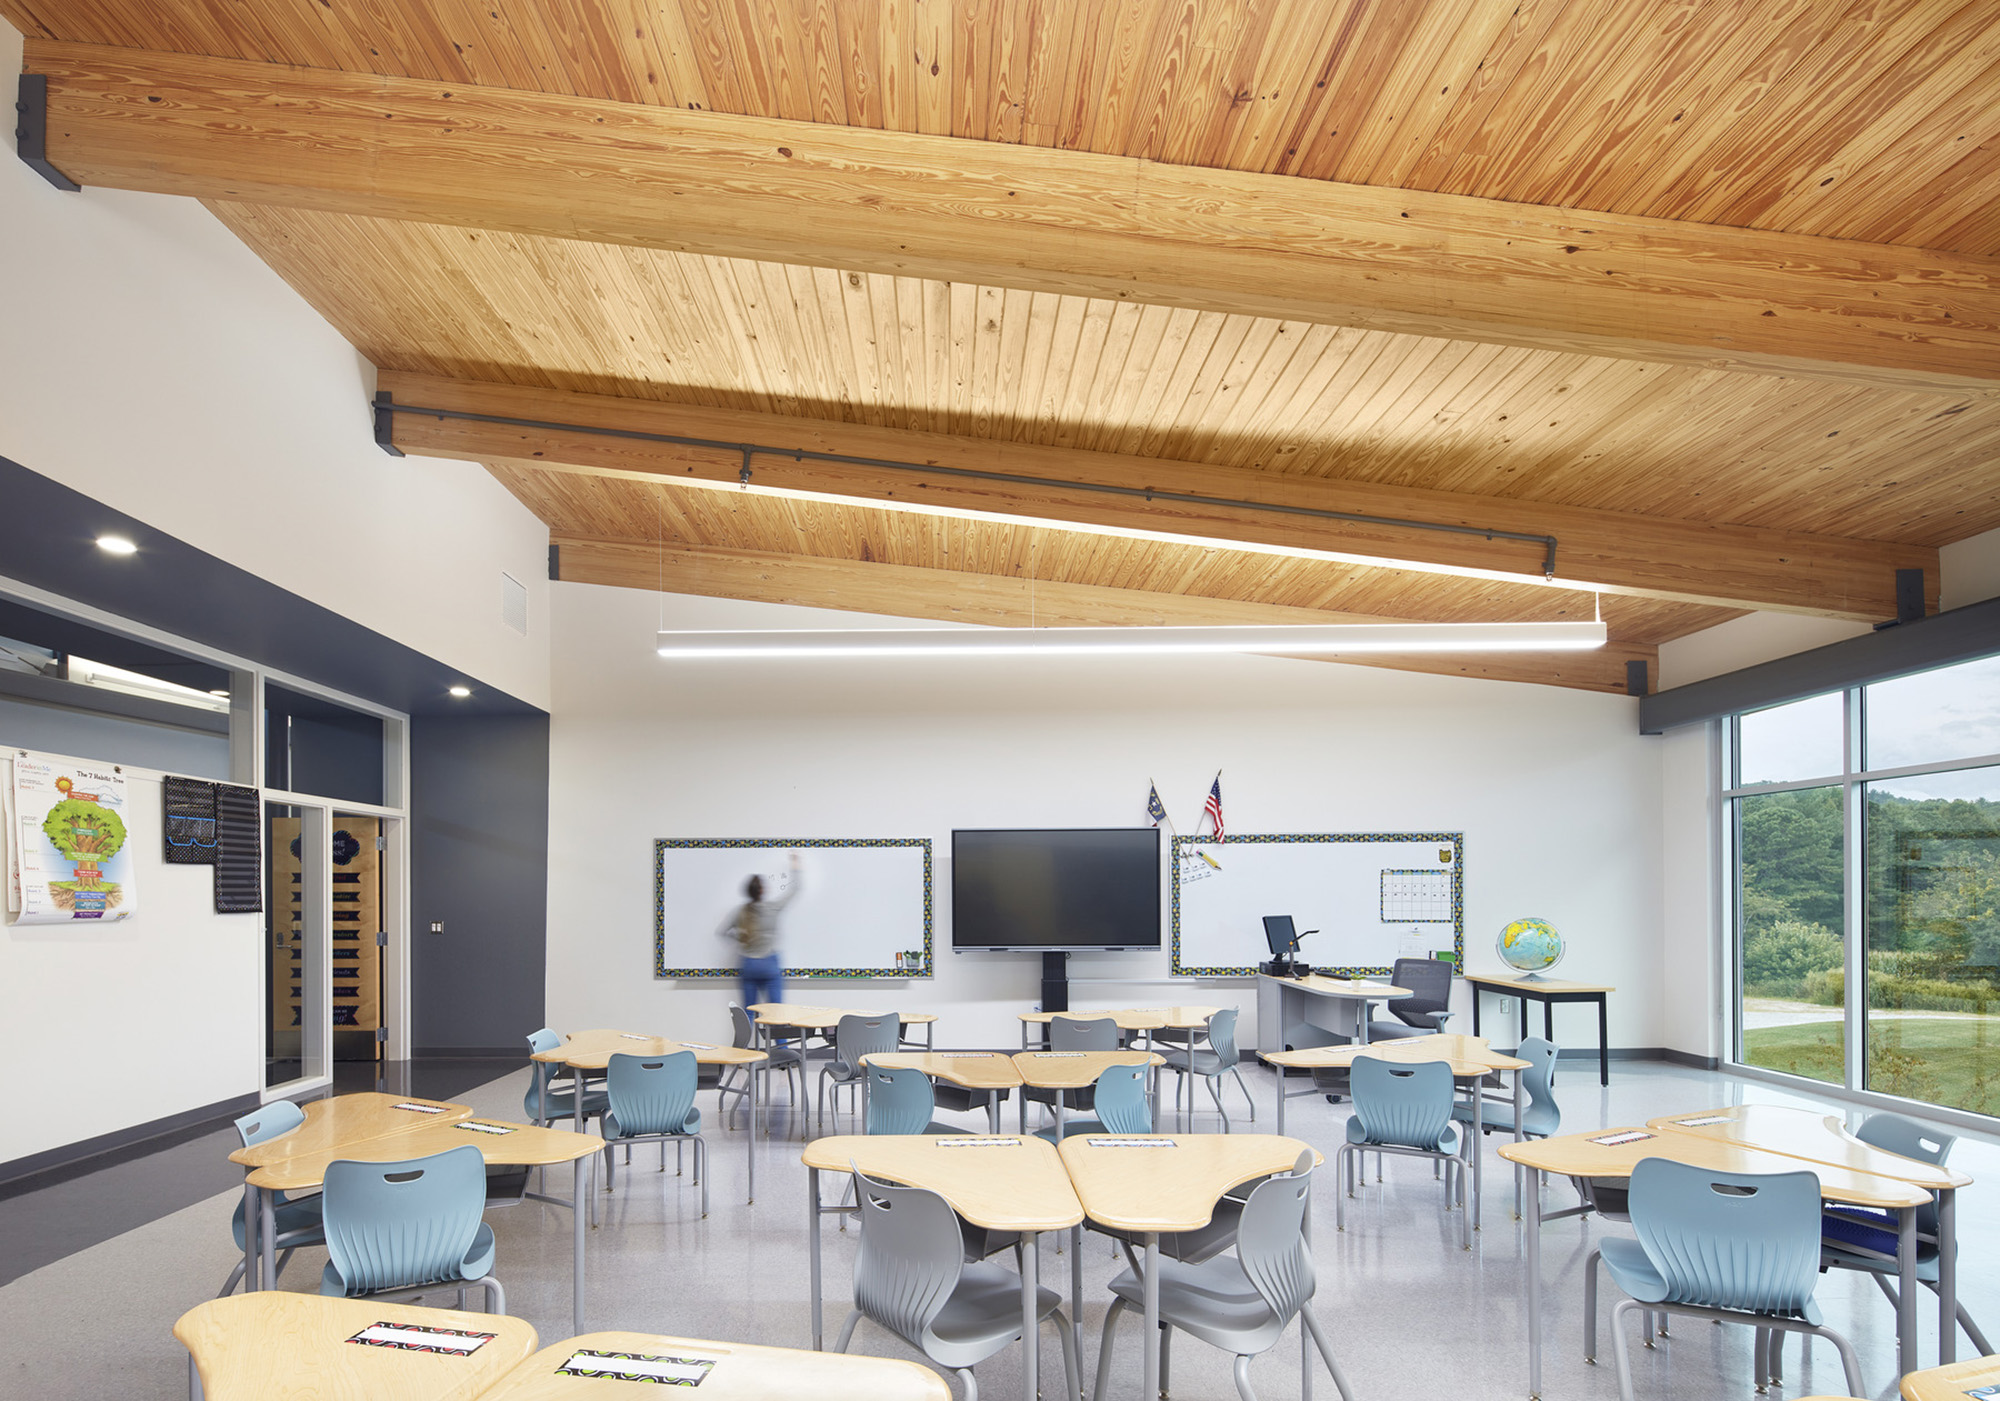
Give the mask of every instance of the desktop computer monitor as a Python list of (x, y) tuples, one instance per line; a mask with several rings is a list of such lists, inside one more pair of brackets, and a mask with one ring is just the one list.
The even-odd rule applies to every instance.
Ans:
[(1288, 915), (1263, 917), (1263, 925), (1270, 951), (1274, 959), (1282, 959), (1298, 950), (1298, 941), (1293, 918)]

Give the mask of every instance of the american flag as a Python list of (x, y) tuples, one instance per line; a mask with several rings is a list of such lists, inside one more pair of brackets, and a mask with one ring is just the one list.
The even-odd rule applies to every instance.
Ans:
[(1204, 803), (1204, 813), (1212, 822), (1214, 840), (1219, 843), (1225, 840), (1224, 822), (1222, 813), (1219, 776), (1219, 772)]

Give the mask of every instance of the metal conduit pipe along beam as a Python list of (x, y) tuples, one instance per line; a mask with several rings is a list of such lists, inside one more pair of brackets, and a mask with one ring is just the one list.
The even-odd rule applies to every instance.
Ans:
[(1390, 517), (1102, 483), (1083, 482), (741, 442), (736, 442), (631, 429), (504, 416), (394, 402), (390, 392), (378, 392), (373, 400), (375, 442), (393, 456), (404, 455), (393, 443), (393, 415), (400, 413), (545, 431), (602, 436), (735, 453), (742, 457), (740, 480), (745, 487), (752, 483), (752, 460), (759, 456), (823, 462), (1025, 486), (1084, 491), (1129, 498), (1281, 514), (1375, 526), (1455, 534), (1491, 540), (1510, 540), (1542, 546), (1542, 577), (1554, 578), (1558, 543), (1556, 536), (1468, 525)]

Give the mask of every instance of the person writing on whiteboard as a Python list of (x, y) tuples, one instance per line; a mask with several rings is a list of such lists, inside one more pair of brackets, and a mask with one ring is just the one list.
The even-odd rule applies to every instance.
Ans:
[(802, 887), (800, 858), (796, 852), (790, 854), (790, 873), (783, 894), (766, 901), (764, 878), (753, 874), (745, 884), (746, 901), (725, 920), (718, 934), (735, 942), (740, 954), (739, 974), (743, 1007), (783, 1001), (783, 970), (779, 950), (780, 914), (796, 897)]

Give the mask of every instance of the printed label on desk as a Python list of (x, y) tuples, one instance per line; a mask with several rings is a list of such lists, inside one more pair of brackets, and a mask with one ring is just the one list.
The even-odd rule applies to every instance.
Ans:
[(1020, 1138), (970, 1137), (963, 1138), (942, 1138), (935, 1140), (936, 1146), (954, 1148), (974, 1148), (1011, 1146), (1020, 1146)]
[(1715, 1114), (1696, 1117), (1673, 1120), (1675, 1126), (1693, 1127), (1706, 1126), (1733, 1122), (1733, 1116), (1729, 1114)]
[(1963, 1395), (1969, 1398), (1978, 1398), (1984, 1401), (1988, 1398), (2000, 1398), (2000, 1385), (1986, 1385), (1964, 1391)]
[(557, 1369), (558, 1373), (573, 1376), (692, 1387), (700, 1386), (720, 1359), (720, 1355), (688, 1353), (677, 1355), (654, 1355), (578, 1350)]
[(933, 1053), (941, 1058), (951, 1059), (968, 1058), (992, 1058), (993, 1053), (981, 1052), (937, 1052)]
[(394, 1109), (432, 1115), (446, 1113), (446, 1107), (407, 1101), (397, 1103), (391, 1106)]
[(1124, 1148), (1169, 1148), (1177, 1146), (1176, 1141), (1170, 1138), (1110, 1138), (1090, 1137), (1085, 1140), (1090, 1146), (1097, 1147)]
[(1622, 1132), (1588, 1139), (1591, 1143), (1604, 1146), (1620, 1146), (1653, 1138), (1653, 1133), (1641, 1131)]
[(682, 1042), (676, 1043), (689, 1049), (715, 1049), (714, 1045), (707, 1043)]
[(386, 1322), (379, 1322), (348, 1338), (348, 1342), (405, 1350), (468, 1356), (498, 1335), (493, 1334)]
[(519, 1126), (488, 1123), (467, 1120), (453, 1126), (459, 1130), (494, 1135), (502, 1135), (514, 1133)]
[(1068, 1052), (1045, 1052), (1035, 1053), (1036, 1058), (1081, 1058), (1087, 1053), (1074, 1051)]
[(644, 1041), (651, 1041), (657, 1038), (645, 1035), (626, 1033), (619, 1033), (621, 1039), (630, 1039)]

